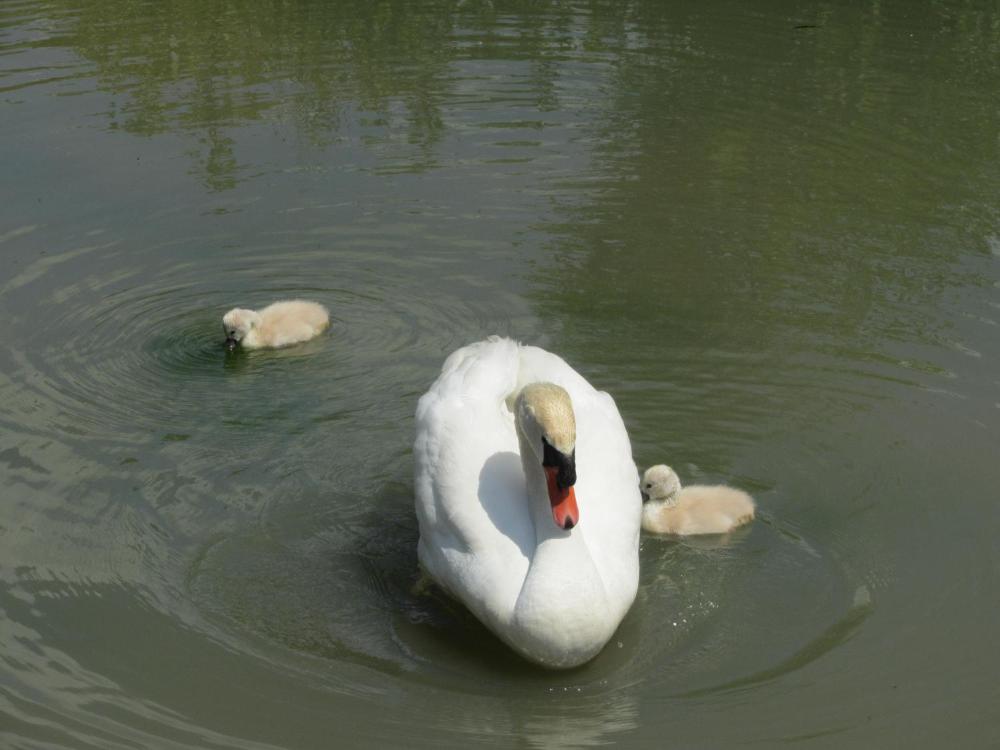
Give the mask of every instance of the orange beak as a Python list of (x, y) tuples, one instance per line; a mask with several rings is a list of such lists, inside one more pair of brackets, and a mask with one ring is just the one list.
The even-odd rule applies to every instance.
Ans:
[(547, 488), (554, 520), (558, 527), (565, 530), (571, 529), (579, 523), (579, 512), (573, 487), (560, 488), (557, 483), (558, 467), (548, 467), (544, 467), (547, 483)]

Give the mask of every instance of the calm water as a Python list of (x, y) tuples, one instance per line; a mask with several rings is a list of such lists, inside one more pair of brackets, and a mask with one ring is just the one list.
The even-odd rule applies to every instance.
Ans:
[[(0, 8), (0, 745), (13, 748), (589, 747), (995, 747), (999, 744), (1000, 504), (1000, 11), (979, 2), (744, 3), (740, 2), (311, 2), (8, 0)], [(729, 540), (643, 539), (640, 598), (608, 648), (587, 667), (553, 674), (523, 664), (447, 599), (417, 595), (411, 456), (414, 405), (451, 349), (497, 331), (555, 350), (619, 402), (640, 467), (668, 460), (687, 481), (730, 481), (757, 495), (761, 517)], [(335, 317), (331, 335), (296, 349), (225, 356), (219, 319), (226, 309), (293, 295), (324, 301)]]

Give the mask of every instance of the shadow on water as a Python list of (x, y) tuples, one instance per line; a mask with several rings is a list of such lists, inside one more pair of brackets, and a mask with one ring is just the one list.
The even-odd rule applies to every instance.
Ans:
[(237, 373), (246, 368), (249, 364), (247, 354), (247, 352), (239, 348), (233, 349), (228, 348), (225, 344), (222, 344), (223, 354), (223, 368), (228, 372)]

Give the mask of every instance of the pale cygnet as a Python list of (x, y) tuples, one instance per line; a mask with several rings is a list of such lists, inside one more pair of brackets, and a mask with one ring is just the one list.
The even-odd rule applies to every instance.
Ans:
[(224, 314), (223, 324), (226, 335), (226, 347), (231, 350), (239, 346), (249, 349), (282, 347), (306, 341), (316, 336), (329, 326), (329, 313), (325, 307), (315, 302), (300, 300), (277, 301), (258, 311), (235, 308)]
[(740, 490), (722, 485), (715, 486), (695, 485), (683, 488), (677, 475), (669, 466), (661, 464), (648, 468), (643, 476), (641, 488), (645, 502), (643, 506), (642, 528), (653, 533), (681, 535), (722, 534), (751, 521), (755, 513), (755, 504), (750, 495)]

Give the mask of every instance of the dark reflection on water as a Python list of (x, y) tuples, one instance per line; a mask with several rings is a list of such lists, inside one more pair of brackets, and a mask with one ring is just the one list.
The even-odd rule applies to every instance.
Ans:
[[(997, 115), (1000, 33), (995, 11), (960, 2), (776, 5), (627, 2), (125, 3), (52, 0), (0, 6), (0, 197), (0, 483), (0, 729), (19, 747), (597, 746), (722, 747), (738, 744), (983, 746), (1000, 738), (996, 716), (997, 450), (1000, 446)], [(730, 481), (754, 493), (761, 511), (754, 525), (724, 539), (643, 539), (640, 598), (607, 649), (589, 665), (564, 673), (541, 672), (515, 658), (461, 608), (417, 580), (411, 474), (412, 409), (448, 351), (497, 331), (553, 348), (618, 400), (640, 465), (669, 460), (687, 481)], [(330, 334), (280, 352), (224, 352), (220, 319), (225, 309), (291, 296), (318, 298), (332, 309)]]

